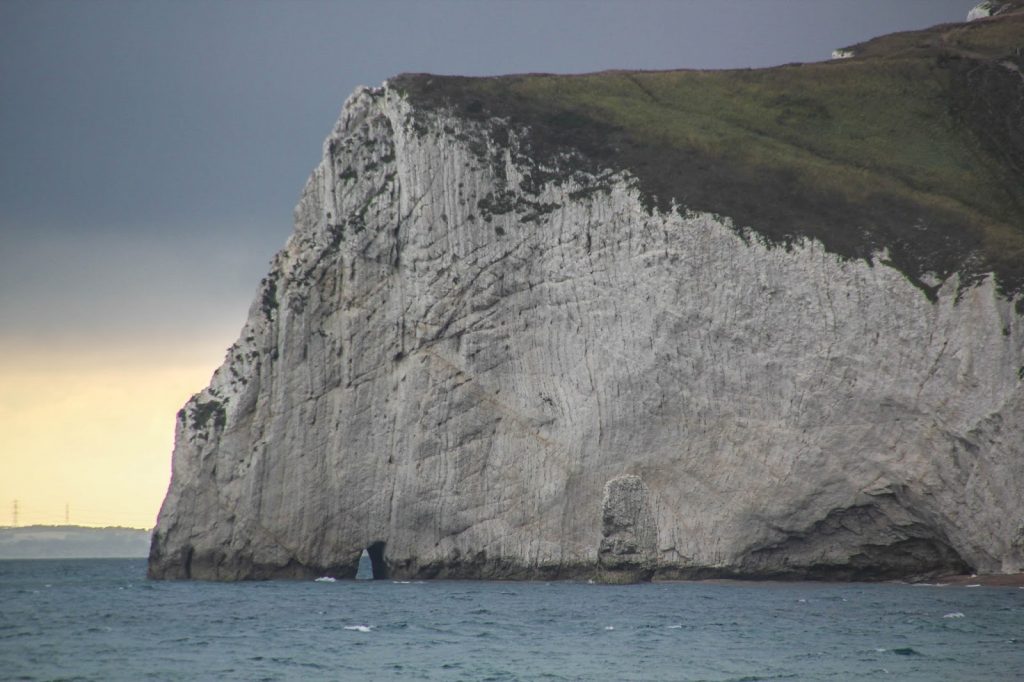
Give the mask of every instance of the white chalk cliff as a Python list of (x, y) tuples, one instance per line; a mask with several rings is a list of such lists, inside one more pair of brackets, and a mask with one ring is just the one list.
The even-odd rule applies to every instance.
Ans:
[(968, 22), (986, 18), (991, 16), (996, 13), (1001, 7), (1002, 3), (995, 0), (986, 0), (973, 7), (969, 12), (966, 19)]
[(809, 237), (782, 248), (737, 229), (727, 217), (684, 210), (647, 210), (637, 180), (625, 169), (529, 183), (536, 169), (517, 130), (474, 121), (442, 109), (418, 110), (400, 90), (386, 84), (351, 95), (295, 210), (295, 230), (273, 264), (221, 369), (178, 415), (172, 480), (154, 535), (149, 575), (159, 578), (232, 579), (354, 575), (361, 551), (369, 547), (379, 577), (592, 578), (611, 581), (716, 576), (866, 579), (1024, 569), (1024, 319), (990, 275), (963, 286), (957, 275), (931, 279), (931, 298), (879, 253), (868, 259), (843, 258)]

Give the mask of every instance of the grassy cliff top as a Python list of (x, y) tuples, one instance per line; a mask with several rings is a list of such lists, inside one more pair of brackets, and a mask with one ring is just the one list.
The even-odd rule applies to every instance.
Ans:
[(650, 205), (667, 211), (672, 205), (731, 217), (739, 230), (750, 230), (771, 243), (785, 245), (805, 236), (820, 239), (829, 250), (849, 258), (866, 258), (885, 248), (892, 263), (932, 298), (936, 290), (921, 279), (929, 272), (944, 278), (958, 272), (965, 284), (993, 271), (1005, 295), (1024, 292), (1024, 11), (1016, 7), (994, 18), (881, 37), (853, 47), (854, 58), (757, 70), (635, 72), (613, 71), (575, 76), (537, 74), (478, 78), (410, 74), (391, 80), (418, 108), (443, 108), (463, 117), (526, 130), (530, 154), (544, 163), (572, 151), (582, 170), (627, 169), (633, 173)]

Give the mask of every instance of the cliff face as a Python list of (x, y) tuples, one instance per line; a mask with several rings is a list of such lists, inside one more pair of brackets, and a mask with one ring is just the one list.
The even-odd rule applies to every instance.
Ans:
[[(673, 138), (660, 145), (595, 107), (564, 106), (559, 120), (515, 88), (537, 86), (530, 78), (478, 81), (411, 76), (355, 93), (346, 104), (295, 212), (295, 232), (273, 262), (238, 340), (210, 384), (178, 413), (172, 480), (154, 535), (149, 574), (157, 578), (235, 579), (355, 574), (361, 551), (369, 548), (377, 577), (592, 578), (610, 581), (715, 576), (876, 579), (964, 571), (1024, 571), (1024, 319), (1017, 310), (1020, 230), (1013, 186), (988, 213), (911, 178), (845, 195), (837, 222), (814, 202), (834, 189), (800, 182), (802, 157), (782, 154), (788, 193), (771, 205), (702, 184), (701, 177), (778, 189), (784, 181), (738, 154), (724, 158), (707, 139), (693, 142), (701, 157)], [(644, 151), (656, 148), (679, 166), (644, 175)], [(999, 176), (999, 152), (992, 152), (977, 167)], [(948, 82), (963, 85), (959, 62), (947, 60)], [(816, 68), (864, 68), (861, 56)], [(947, 116), (970, 117), (950, 104)]]

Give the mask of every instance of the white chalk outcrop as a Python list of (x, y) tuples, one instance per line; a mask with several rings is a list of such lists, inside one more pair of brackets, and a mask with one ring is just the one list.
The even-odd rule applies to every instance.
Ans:
[(239, 339), (212, 380), (179, 414), (171, 484), (154, 535), (149, 575), (160, 578), (236, 579), (274, 577), (354, 576), (362, 550), (369, 548), (377, 576), (637, 579), (712, 576), (884, 578), (958, 571), (1013, 572), (1024, 569), (1024, 323), (990, 279), (960, 291), (955, 277), (941, 285), (934, 303), (881, 257), (870, 263), (839, 258), (813, 240), (778, 249), (738, 235), (726, 219), (704, 214), (646, 212), (631, 176), (621, 172), (532, 186), (517, 137), (437, 111), (417, 111), (388, 85), (351, 96), (295, 211), (295, 230), (260, 289)]
[(1000, 3), (987, 0), (980, 3), (970, 10), (966, 18), (968, 22), (992, 16), (998, 8)]

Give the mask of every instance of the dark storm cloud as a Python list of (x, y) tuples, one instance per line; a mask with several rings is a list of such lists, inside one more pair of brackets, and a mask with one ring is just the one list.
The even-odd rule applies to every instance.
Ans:
[(3, 0), (0, 4), (0, 273), (0, 342), (17, 335), (46, 343), (71, 330), (84, 338), (165, 333), (169, 318), (181, 334), (227, 316), (237, 327), (268, 259), (289, 235), (292, 206), (346, 95), (358, 84), (373, 85), (402, 70), (476, 75), (534, 71), (577, 72), (617, 68), (732, 68), (826, 59), (832, 49), (882, 33), (964, 19), (972, 0), (771, 0), (679, 2), (60, 2)]

